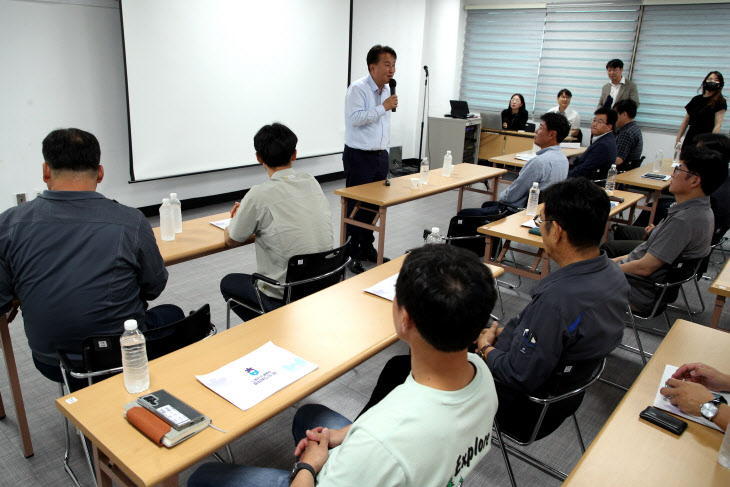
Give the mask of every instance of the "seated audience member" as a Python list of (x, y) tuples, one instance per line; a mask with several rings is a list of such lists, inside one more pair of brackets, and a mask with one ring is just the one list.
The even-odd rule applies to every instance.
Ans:
[(730, 375), (722, 373), (710, 366), (700, 363), (683, 364), (672, 376), (660, 390), (661, 394), (670, 399), (671, 404), (676, 405), (683, 413), (698, 416), (702, 416), (713, 422), (725, 432), (730, 421), (730, 407), (722, 396), (717, 396), (710, 391), (730, 392)]
[(4, 314), (11, 310), (14, 295), (19, 298), (27, 338), (35, 365), (44, 376), (56, 382), (62, 382), (56, 350), (64, 350), (72, 362), (81, 361), (81, 342), (88, 336), (122, 333), (124, 320), (136, 319), (141, 330), (159, 327), (183, 319), (185, 314), (177, 306), (163, 305), (148, 309), (147, 301), (157, 298), (165, 288), (168, 276), (150, 224), (141, 212), (106, 198), (95, 190), (104, 177), (99, 143), (95, 136), (77, 128), (53, 130), (43, 141), (43, 179), (48, 189), (35, 199), (0, 214), (0, 313)]
[(572, 93), (567, 89), (561, 89), (557, 96), (558, 105), (548, 110), (548, 113), (561, 113), (567, 118), (571, 126), (571, 131), (570, 136), (577, 137), (580, 130), (580, 116), (577, 111), (569, 107), (572, 97)]
[(599, 108), (594, 113), (591, 128), (591, 133), (593, 137), (591, 144), (581, 156), (575, 161), (574, 168), (569, 171), (568, 177), (577, 177), (582, 176), (592, 179), (601, 179), (605, 178), (610, 167), (616, 162), (617, 152), (616, 140), (613, 131), (617, 118), (616, 110), (605, 108)]
[[(645, 229), (646, 242), (638, 241), (639, 245), (631, 250), (631, 246), (636, 244), (638, 235), (632, 241), (624, 242), (614, 240), (606, 243), (603, 247), (625, 273), (647, 277), (657, 283), (666, 276), (667, 266), (679, 259), (685, 260), (702, 258), (709, 254), (714, 222), (709, 195), (720, 186), (727, 176), (727, 164), (718, 152), (703, 148), (690, 147), (682, 152), (680, 165), (675, 168), (669, 190), (676, 198), (677, 203), (670, 207), (666, 218), (655, 227), (651, 225)], [(631, 280), (630, 304), (640, 312), (649, 312), (653, 307), (656, 295), (654, 287), (642, 282)]]
[(619, 169), (624, 162), (632, 162), (640, 160), (643, 152), (643, 140), (641, 131), (635, 121), (637, 110), (636, 104), (631, 100), (623, 100), (615, 104), (614, 108), (618, 114), (616, 125), (618, 131), (616, 135), (617, 156), (615, 162)]
[(477, 216), (497, 214), (509, 207), (513, 209), (522, 208), (526, 206), (530, 190), (534, 182), (538, 182), (541, 191), (555, 183), (564, 180), (568, 173), (568, 160), (562, 152), (559, 145), (571, 130), (568, 120), (562, 114), (554, 113), (546, 113), (541, 118), (541, 122), (535, 133), (534, 142), (540, 149), (534, 158), (527, 162), (520, 172), (518, 178), (506, 189), (499, 195), (499, 201), (486, 201), (481, 208), (464, 209), (459, 212), (460, 216), (476, 215)]
[[(498, 406), (492, 374), (482, 360), (466, 351), (485, 326), (496, 299), (496, 294), (491, 273), (473, 253), (452, 246), (428, 245), (409, 252), (398, 277), (393, 305), (393, 319), (397, 336), (410, 346), (412, 371), (404, 382), (378, 404), (353, 423), (337, 413), (319, 405), (305, 405), (296, 412), (292, 429), (297, 444), (294, 455), (299, 457), (291, 475), (286, 471), (213, 463), (203, 465), (190, 478), (188, 487), (212, 486), (221, 487), (256, 485), (286, 485), (289, 477), (292, 486), (409, 486), (413, 487), (459, 485), (490, 450), (493, 419)], [(434, 441), (434, 425), (448, 424), (448, 434), (437, 435), (439, 441)]]
[[(257, 272), (280, 282), (285, 282), (289, 258), (295, 255), (327, 251), (333, 249), (333, 235), (330, 206), (315, 178), (305, 173), (295, 173), (291, 166), (296, 158), (297, 136), (288, 128), (278, 122), (261, 128), (254, 137), (254, 144), (257, 160), (268, 173), (270, 180), (251, 188), (240, 203), (236, 203), (231, 212), (232, 221), (224, 233), (225, 242), (228, 247), (242, 246), (253, 234), (255, 238)], [(227, 274), (220, 283), (221, 292), (225, 300), (232, 298), (258, 308), (259, 304), (250, 274)], [(258, 285), (264, 310), (269, 311), (284, 305), (283, 288), (259, 281)], [(260, 315), (244, 306), (234, 306), (234, 310), (244, 322)]]
[(528, 118), (528, 113), (525, 104), (524, 97), (519, 93), (513, 95), (507, 108), (501, 112), (502, 126), (503, 130), (509, 130), (514, 131), (525, 130), (526, 125)]
[(639, 98), (638, 89), (636, 83), (626, 80), (623, 76), (624, 63), (619, 59), (612, 59), (606, 65), (607, 74), (610, 82), (605, 84), (602, 88), (601, 96), (598, 103), (598, 108), (614, 108), (615, 104), (622, 100), (629, 99), (633, 101), (639, 106)]
[[(536, 220), (540, 229), (547, 253), (560, 265), (560, 269), (551, 273), (531, 291), (532, 301), (501, 329), (496, 322), (480, 334), (477, 347), (495, 378), (499, 400), (497, 419), (500, 425), (519, 436), (525, 436), (533, 427), (540, 412), (540, 406), (526, 399), (525, 393), (542, 394), (558, 364), (565, 361), (587, 361), (602, 359), (619, 344), (624, 330), (623, 316), (628, 302), (629, 285), (621, 271), (599, 248), (609, 213), (610, 203), (605, 191), (583, 177), (554, 184), (544, 192), (544, 206)], [(376, 404), (407, 376), (409, 363), (406, 356), (392, 358), (386, 365), (363, 413)], [(537, 439), (543, 437), (558, 427), (582, 401), (581, 395), (550, 407)]]

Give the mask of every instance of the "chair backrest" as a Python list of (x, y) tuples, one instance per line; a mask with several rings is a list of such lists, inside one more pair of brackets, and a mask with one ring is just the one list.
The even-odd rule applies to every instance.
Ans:
[(346, 266), (350, 259), (350, 242), (349, 238), (343, 246), (327, 251), (317, 253), (297, 255), (290, 258), (288, 263), (286, 284), (290, 285), (285, 288), (284, 298), (285, 302), (292, 302), (317, 292), (339, 282), (344, 279)]
[(596, 375), (600, 370), (605, 358), (601, 358), (579, 361), (561, 361), (555, 368), (545, 383), (534, 396), (543, 398), (552, 397), (557, 397), (570, 392), (580, 389), (585, 389), (594, 379)]
[(640, 167), (642, 163), (645, 159), (645, 156), (641, 156), (641, 158), (637, 160), (625, 161), (622, 165), (618, 166), (618, 172), (620, 173), (624, 172)]
[(680, 288), (677, 284), (687, 280), (693, 277), (697, 271), (699, 266), (704, 258), (697, 259), (677, 260), (670, 266), (662, 283), (669, 285), (661, 300), (662, 305), (675, 302), (678, 297)]
[[(713, 232), (711, 243), (711, 247), (713, 248), (720, 243), (725, 234), (730, 230), (730, 227), (724, 226), (716, 226)], [(707, 270), (712, 253), (712, 249), (709, 255), (703, 259), (697, 271), (697, 279), (701, 278)]]
[(486, 235), (478, 232), (478, 228), (491, 222), (499, 220), (505, 217), (508, 212), (504, 212), (493, 215), (485, 216), (454, 216), (450, 221), (447, 236), (447, 243), (473, 252), (480, 257), (484, 257)]
[[(152, 360), (196, 342), (212, 334), (215, 328), (210, 319), (210, 304), (205, 304), (199, 309), (180, 321), (156, 329), (145, 331), (146, 344), (148, 359)], [(121, 355), (120, 334), (115, 335), (95, 336), (87, 337), (82, 344), (82, 352), (83, 368), (85, 372), (94, 372), (121, 367)]]

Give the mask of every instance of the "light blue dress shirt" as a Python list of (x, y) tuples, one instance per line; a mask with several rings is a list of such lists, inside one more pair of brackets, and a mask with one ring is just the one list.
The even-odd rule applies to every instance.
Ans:
[(371, 76), (369, 75), (352, 83), (348, 89), (345, 102), (345, 143), (348, 147), (368, 151), (389, 149), (390, 141), (390, 112), (385, 110), (382, 103), (391, 96), (389, 86), (385, 83), (381, 94)]
[(555, 145), (539, 150), (534, 158), (527, 162), (520, 172), (518, 178), (505, 190), (500, 195), (499, 200), (504, 203), (520, 207), (526, 207), (530, 189), (534, 181), (538, 182), (539, 190), (543, 191), (553, 184), (565, 180), (568, 174), (569, 162), (559, 146)]

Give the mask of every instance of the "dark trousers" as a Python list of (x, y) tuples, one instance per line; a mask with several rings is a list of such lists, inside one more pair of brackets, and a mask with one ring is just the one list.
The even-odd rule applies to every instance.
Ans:
[[(249, 305), (257, 309), (260, 307), (253, 284), (251, 274), (227, 274), (222, 280), (220, 284), (221, 293), (225, 301), (227, 301), (232, 298)], [(269, 297), (264, 292), (259, 292), (265, 312), (281, 307), (286, 303), (282, 300)], [(248, 321), (261, 315), (243, 306), (236, 305), (231, 309), (244, 321)]]
[(458, 216), (490, 216), (498, 214), (500, 211), (499, 205), (501, 204), (497, 201), (487, 201), (482, 204), (481, 208), (471, 208), (463, 209), (458, 212)]
[(635, 226), (619, 225), (613, 233), (614, 239), (608, 241), (601, 245), (601, 249), (604, 250), (609, 258), (619, 257), (630, 253), (644, 241), (645, 231), (644, 227)]
[[(177, 306), (169, 304), (164, 304), (148, 309), (145, 314), (145, 318), (143, 323), (138, 324), (140, 330), (145, 331), (162, 327), (181, 320), (185, 318), (183, 310)], [(34, 365), (41, 374), (54, 382), (63, 383), (63, 379), (59, 365), (50, 365), (39, 361), (33, 356)], [(72, 391), (78, 390), (88, 385), (87, 380), (79, 379), (75, 379), (69, 376), (69, 385)], [(68, 358), (73, 361), (72, 355)], [(76, 366), (73, 362), (71, 366)], [(93, 337), (93, 334), (88, 335)]]
[[(495, 381), (499, 404), (496, 418), (502, 430), (514, 438), (524, 442), (528, 439), (540, 415), (542, 406), (528, 400), (525, 393), (511, 389)], [(391, 358), (386, 364), (378, 379), (376, 386), (371, 395), (370, 399), (358, 416), (359, 417), (386, 397), (393, 389), (404, 383), (411, 371), (411, 365), (410, 356), (404, 355)], [(565, 419), (571, 415), (578, 407), (582, 401), (583, 393), (550, 406), (544, 418), (536, 439), (546, 436), (559, 427)]]
[[(356, 186), (386, 179), (388, 171), (388, 154), (387, 150), (375, 151), (365, 151), (351, 148), (345, 145), (343, 155), (343, 164), (346, 181), (346, 187)], [(347, 224), (346, 234), (351, 240), (351, 256), (355, 259), (360, 260), (362, 255), (373, 247), (374, 238), (373, 231)], [(359, 211), (355, 217), (357, 221), (370, 223), (376, 217), (374, 213), (367, 211)], [(348, 216), (352, 211), (356, 202), (348, 199), (347, 208)], [(360, 208), (370, 208), (377, 211), (378, 207), (374, 205), (363, 203)]]

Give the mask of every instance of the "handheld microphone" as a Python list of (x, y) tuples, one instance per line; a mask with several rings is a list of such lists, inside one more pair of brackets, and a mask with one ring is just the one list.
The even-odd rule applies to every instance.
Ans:
[(423, 69), (424, 67), (426, 77), (430, 76), (429, 75), (428, 68), (427, 66), (423, 66)]
[[(395, 95), (396, 94), (396, 90), (395, 89), (397, 84), (395, 79), (391, 78), (389, 81), (389, 84), (391, 95)], [(393, 108), (392, 111), (394, 113), (396, 112), (396, 108)]]

